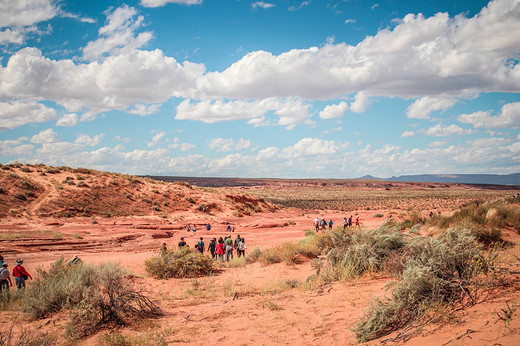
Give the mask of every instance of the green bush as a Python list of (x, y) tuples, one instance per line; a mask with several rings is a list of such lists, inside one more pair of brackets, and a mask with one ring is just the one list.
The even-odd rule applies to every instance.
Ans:
[(410, 245), (407, 252), (408, 259), (404, 266), (403, 272), (399, 280), (391, 284), (392, 290), (391, 298), (374, 299), (366, 313), (366, 317), (353, 328), (359, 341), (364, 342), (380, 337), (419, 319), (435, 312), (435, 307), (445, 305), (455, 307), (472, 298), (469, 287), (476, 276), (488, 270), (488, 260), (484, 255), (482, 247), (469, 230), (450, 229), (442, 234), (437, 238), (425, 238), (417, 237)]
[(407, 236), (402, 233), (389, 228), (387, 224), (383, 224), (379, 229), (362, 232), (350, 232), (342, 230), (331, 232), (332, 237), (329, 245), (324, 249), (327, 254), (327, 260), (329, 264), (327, 274), (331, 280), (338, 280), (361, 275), (366, 272), (378, 272), (383, 270), (385, 262), (391, 255), (401, 253), (407, 244)]
[(154, 277), (161, 279), (176, 278), (190, 278), (206, 276), (214, 272), (214, 261), (209, 257), (189, 248), (183, 248), (179, 250), (172, 249), (160, 254), (145, 261), (145, 267), (147, 272)]
[(48, 271), (38, 268), (37, 277), (31, 286), (26, 290), (22, 308), (32, 319), (40, 319), (65, 309), (69, 310), (70, 319), (66, 328), (66, 337), (73, 339), (84, 337), (104, 327), (124, 325), (139, 318), (150, 317), (160, 314), (160, 308), (139, 292), (133, 289), (124, 279), (124, 270), (117, 264), (104, 264), (97, 266), (90, 266), (80, 263), (73, 265), (67, 265), (62, 258), (52, 264)]

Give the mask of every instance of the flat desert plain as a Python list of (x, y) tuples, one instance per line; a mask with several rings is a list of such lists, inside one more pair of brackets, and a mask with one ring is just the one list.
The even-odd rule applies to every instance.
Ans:
[[(352, 329), (364, 316), (373, 298), (392, 295), (384, 287), (394, 279), (389, 273), (369, 273), (346, 280), (320, 283), (314, 287), (290, 283), (303, 283), (315, 272), (310, 259), (301, 258), (292, 265), (281, 263), (266, 265), (259, 262), (233, 267), (219, 264), (214, 275), (196, 278), (155, 279), (145, 271), (145, 260), (158, 255), (162, 243), (174, 249), (182, 236), (192, 248), (202, 236), (207, 245), (212, 237), (242, 236), (247, 246), (246, 255), (255, 248), (265, 251), (286, 242), (297, 242), (306, 237), (316, 217), (334, 221), (334, 228), (342, 227), (343, 217), (359, 217), (360, 225), (351, 229), (357, 233), (377, 228), (391, 216), (395, 221), (404, 220), (413, 214), (427, 218), (429, 214), (451, 215), (463, 205), (510, 197), (518, 193), (516, 187), (497, 187), (448, 184), (395, 183), (367, 180), (249, 180), (245, 183), (233, 179), (210, 188), (181, 182), (162, 182), (149, 179), (83, 169), (59, 168), (40, 165), (9, 165), (0, 170), (0, 252), (13, 269), (16, 258), (23, 258), (26, 270), (35, 276), (37, 267), (45, 268), (61, 257), (68, 259), (76, 255), (86, 264), (116, 262), (126, 269), (128, 282), (153, 300), (163, 311), (158, 318), (140, 320), (120, 328), (102, 329), (85, 339), (70, 341), (62, 336), (69, 316), (65, 310), (39, 320), (32, 320), (16, 308), (0, 312), (3, 330), (11, 328), (15, 335), (25, 328), (55, 335), (57, 344), (97, 345), (102, 344), (152, 344), (309, 345), (352, 345), (359, 344)], [(518, 231), (505, 226), (501, 237), (511, 245), (502, 251), (509, 260), (503, 286), (482, 290), (475, 295), (473, 304), (451, 311), (448, 318), (420, 325), (410, 325), (366, 343), (371, 345), (404, 343), (411, 345), (520, 345), (520, 319), (516, 308), (520, 297)], [(423, 226), (418, 233), (427, 236), (436, 231)], [(186, 232), (187, 224), (198, 227), (196, 232)], [(234, 228), (234, 233), (226, 230), (228, 224)], [(503, 317), (506, 310), (511, 313), (507, 320)], [(208, 222), (212, 226), (209, 232), (205, 227)]]

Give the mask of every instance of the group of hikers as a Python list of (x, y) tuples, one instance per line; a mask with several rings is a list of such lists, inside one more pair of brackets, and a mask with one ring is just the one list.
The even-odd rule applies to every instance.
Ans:
[[(22, 265), (23, 263), (23, 259), (17, 259), (15, 262), (15, 266), (12, 271), (12, 275), (15, 279), (15, 283), (18, 292), (25, 289), (26, 286), (25, 281), (33, 278), (26, 270)], [(4, 292), (8, 293), (10, 288), (13, 284), (11, 278), (11, 274), (8, 268), (9, 267), (8, 263), (4, 261), (4, 257), (0, 254), (0, 294), (3, 294)]]
[[(333, 229), (333, 225), (334, 223), (332, 219), (329, 219), (328, 223), (322, 216), (321, 221), (318, 216), (314, 219), (314, 224), (316, 232), (319, 232), (320, 229), (324, 231), (327, 227), (328, 224), (328, 229), (331, 230)], [(353, 216), (351, 214), (348, 218), (346, 217), (345, 216), (342, 222), (343, 224), (343, 229), (347, 229), (345, 228), (350, 227), (353, 225)], [(355, 220), (354, 222), (355, 226), (359, 226), (359, 216), (356, 216)]]
[[(212, 238), (207, 246), (206, 245), (203, 237), (200, 237), (198, 242), (194, 246), (195, 251), (199, 251), (201, 253), (208, 253), (212, 259), (222, 262), (224, 261), (229, 262), (229, 260), (234, 258), (234, 251), (236, 251), (237, 256), (240, 257), (245, 256), (245, 251), (247, 247), (245, 243), (245, 239), (239, 235), (233, 240), (231, 234), (224, 237), (218, 237), (220, 239)], [(190, 248), (182, 236), (178, 245), (178, 249)], [(187, 232), (196, 232), (197, 229), (195, 224), (193, 225), (188, 224), (186, 227)], [(236, 230), (227, 222), (226, 231), (231, 232)], [(164, 255), (167, 251), (166, 243), (163, 243), (161, 250)], [(211, 226), (208, 222), (205, 227), (207, 231), (211, 231)]]
[[(205, 253), (206, 252), (210, 254), (212, 259), (222, 262), (223, 261), (229, 262), (229, 260), (234, 258), (234, 251), (236, 251), (238, 257), (245, 256), (245, 251), (247, 247), (245, 243), (245, 239), (239, 235), (233, 240), (230, 234), (224, 237), (220, 237), (217, 242), (217, 238), (212, 238), (206, 248), (203, 236), (195, 245), (194, 248), (201, 253)], [(177, 246), (181, 249), (189, 247), (183, 236)], [(163, 251), (166, 251), (166, 245), (164, 242), (163, 247)]]

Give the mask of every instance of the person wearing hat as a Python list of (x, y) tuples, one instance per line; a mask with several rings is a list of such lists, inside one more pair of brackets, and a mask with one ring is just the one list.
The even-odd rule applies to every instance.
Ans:
[(16, 286), (18, 291), (25, 289), (26, 285), (25, 284), (25, 280), (32, 277), (26, 270), (22, 265), (24, 260), (20, 259), (16, 259), (16, 265), (13, 269), (13, 270), (12, 274), (15, 279)]
[(9, 287), (12, 287), (12, 282), (10, 276), (9, 270), (7, 269), (8, 265), (7, 261), (2, 263), (2, 267), (0, 270), (0, 292), (1, 294), (4, 289), (8, 292), (9, 292)]

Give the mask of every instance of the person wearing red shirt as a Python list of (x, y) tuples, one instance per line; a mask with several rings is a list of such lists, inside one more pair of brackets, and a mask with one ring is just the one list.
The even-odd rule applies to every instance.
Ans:
[(13, 268), (12, 275), (15, 279), (16, 286), (18, 291), (25, 289), (26, 285), (25, 284), (25, 280), (32, 277), (26, 270), (22, 265), (24, 260), (20, 259), (16, 259), (16, 266)]
[(217, 261), (223, 261), (223, 256), (225, 252), (224, 251), (224, 243), (222, 239), (221, 237), (217, 245)]

